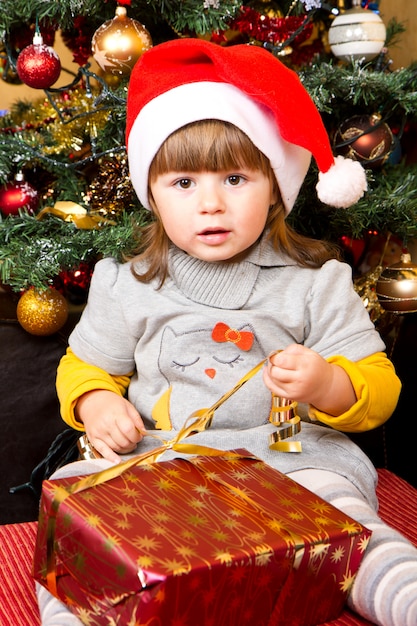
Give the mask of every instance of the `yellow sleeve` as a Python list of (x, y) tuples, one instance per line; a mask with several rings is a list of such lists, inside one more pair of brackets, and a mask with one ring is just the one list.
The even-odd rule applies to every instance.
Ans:
[(337, 430), (348, 432), (361, 432), (373, 429), (384, 423), (392, 414), (396, 406), (401, 388), (401, 383), (395, 372), (393, 365), (384, 352), (378, 352), (357, 362), (353, 362), (341, 356), (335, 356), (326, 360), (331, 363), (338, 365), (346, 371), (352, 383), (358, 401), (346, 412), (336, 417), (323, 413), (310, 406), (309, 413), (310, 417), (332, 427)]
[(121, 396), (124, 395), (129, 385), (131, 374), (120, 376), (111, 375), (101, 368), (88, 364), (77, 357), (69, 347), (62, 358), (57, 369), (56, 386), (62, 418), (68, 425), (77, 430), (84, 431), (84, 425), (75, 419), (74, 410), (77, 401), (84, 393), (97, 389), (102, 389), (112, 391)]

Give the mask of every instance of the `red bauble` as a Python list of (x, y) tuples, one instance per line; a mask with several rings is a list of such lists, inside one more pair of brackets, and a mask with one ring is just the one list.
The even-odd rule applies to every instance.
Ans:
[(31, 87), (37, 89), (47, 89), (53, 85), (57, 80), (61, 71), (61, 65), (59, 57), (53, 48), (44, 44), (41, 35), (35, 34), (33, 40), (33, 44), (28, 46), (22, 50), (18, 57), (16, 67), (18, 75), (22, 82)]
[(93, 271), (93, 263), (84, 262), (80, 262), (79, 266), (69, 270), (65, 270), (60, 273), (55, 282), (55, 287), (64, 294), (68, 301), (74, 304), (82, 304), (86, 302), (89, 288)]
[(24, 180), (23, 175), (19, 173), (16, 176), (14, 181), (7, 184), (6, 187), (0, 188), (0, 211), (5, 215), (17, 215), (20, 209), (25, 209), (30, 213), (34, 213), (38, 205), (38, 192)]

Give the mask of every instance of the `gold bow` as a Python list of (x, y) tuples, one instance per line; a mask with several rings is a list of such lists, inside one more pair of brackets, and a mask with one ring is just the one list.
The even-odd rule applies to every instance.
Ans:
[[(55, 488), (47, 529), (47, 585), (53, 595), (57, 596), (56, 579), (55, 556), (54, 548), (55, 538), (56, 517), (59, 507), (65, 499), (71, 495), (101, 484), (119, 476), (124, 472), (134, 466), (151, 464), (157, 461), (163, 453), (169, 450), (187, 454), (211, 456), (226, 456), (230, 458), (248, 458), (237, 452), (220, 450), (202, 445), (182, 443), (182, 440), (192, 435), (210, 428), (216, 410), (230, 397), (235, 393), (263, 367), (268, 359), (263, 359), (237, 382), (235, 386), (218, 399), (211, 407), (200, 409), (191, 414), (175, 437), (167, 441), (152, 433), (143, 432), (144, 436), (151, 436), (161, 441), (161, 446), (106, 469), (83, 477), (75, 483), (66, 487), (59, 486)], [(298, 423), (298, 433), (300, 429), (300, 418), (294, 415), (290, 420), (284, 419), (277, 422), (270, 419), (275, 424), (286, 427), (293, 420), (292, 427), (287, 431), (291, 434), (284, 434), (279, 431), (270, 435), (270, 449), (291, 452), (301, 452), (301, 444), (297, 442), (283, 442), (282, 439), (293, 435)], [(298, 403), (285, 401), (283, 412), (293, 411)], [(276, 406), (276, 412), (281, 412), (280, 408)], [(88, 444), (88, 440), (84, 439), (84, 445)]]
[(117, 223), (115, 222), (99, 216), (88, 213), (87, 209), (76, 203), (71, 201), (57, 201), (53, 207), (46, 207), (43, 209), (36, 215), (36, 219), (41, 220), (46, 214), (50, 214), (60, 218), (67, 222), (72, 222), (78, 229), (94, 229), (98, 228), (103, 224), (115, 225)]

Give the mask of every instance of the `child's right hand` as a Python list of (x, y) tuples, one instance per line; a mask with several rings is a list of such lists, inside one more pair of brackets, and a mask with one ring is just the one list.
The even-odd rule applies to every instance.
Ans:
[(142, 440), (145, 429), (143, 422), (136, 408), (126, 399), (111, 391), (98, 389), (87, 392), (78, 399), (75, 409), (75, 417), (84, 424), (87, 436), (91, 444), (103, 457), (112, 462), (117, 463), (121, 461), (117, 453), (122, 454), (130, 452), (135, 448), (138, 442)]

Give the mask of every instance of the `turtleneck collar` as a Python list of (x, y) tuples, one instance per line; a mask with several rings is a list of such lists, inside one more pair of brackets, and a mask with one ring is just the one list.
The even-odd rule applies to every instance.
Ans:
[(258, 244), (254, 245), (244, 260), (237, 262), (207, 262), (190, 256), (175, 246), (171, 246), (169, 253), (169, 278), (186, 297), (197, 303), (222, 309), (240, 309), (245, 305), (253, 290), (262, 266), (269, 267), (294, 264), (287, 256), (275, 251), (269, 241), (264, 237)]

